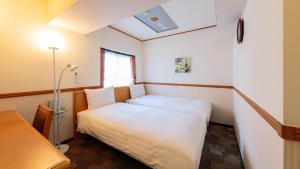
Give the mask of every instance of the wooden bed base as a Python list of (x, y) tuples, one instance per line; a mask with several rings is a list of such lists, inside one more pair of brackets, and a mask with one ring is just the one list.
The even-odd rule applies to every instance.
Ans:
[[(89, 107), (88, 106), (86, 95), (83, 89), (80, 91), (74, 91), (73, 94), (73, 131), (74, 137), (75, 137), (77, 126), (77, 113), (85, 110)], [(125, 87), (115, 87), (114, 90), (115, 94), (115, 98), (116, 102), (125, 102), (126, 100), (131, 99), (130, 92), (130, 90), (128, 86), (123, 86)]]

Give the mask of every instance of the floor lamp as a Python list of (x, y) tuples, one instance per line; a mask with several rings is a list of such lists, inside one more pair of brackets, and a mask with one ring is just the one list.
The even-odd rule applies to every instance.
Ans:
[(64, 68), (60, 75), (58, 85), (56, 85), (56, 57), (55, 52), (60, 49), (56, 47), (49, 47), (50, 50), (52, 50), (53, 60), (54, 82), (53, 99), (54, 120), (54, 139), (55, 145), (62, 153), (66, 153), (69, 149), (69, 146), (66, 144), (61, 144), (60, 133), (60, 125), (63, 113), (65, 112), (61, 110), (60, 99), (60, 90), (62, 77), (64, 72), (68, 69), (69, 69), (72, 71), (76, 70), (78, 67), (77, 65), (73, 65), (69, 64)]

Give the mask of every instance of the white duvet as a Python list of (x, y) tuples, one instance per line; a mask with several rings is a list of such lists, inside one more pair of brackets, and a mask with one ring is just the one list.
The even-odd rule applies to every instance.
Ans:
[(131, 156), (155, 169), (197, 169), (199, 165), (206, 132), (206, 121), (204, 117), (191, 114), (161, 109), (124, 103), (117, 103), (94, 109), (88, 110), (78, 113), (78, 131), (84, 133), (91, 135), (108, 144), (126, 153)]
[(161, 96), (159, 95), (147, 95), (133, 99), (128, 100), (125, 102), (132, 104), (148, 106), (159, 108), (167, 109), (175, 111), (181, 111), (179, 112), (202, 114), (206, 117), (207, 123), (209, 122), (212, 108), (210, 103), (202, 100), (196, 99), (192, 99), (180, 97)]

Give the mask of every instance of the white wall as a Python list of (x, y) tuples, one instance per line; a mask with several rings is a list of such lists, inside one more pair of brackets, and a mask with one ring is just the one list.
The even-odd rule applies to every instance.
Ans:
[(220, 123), (224, 124), (233, 125), (233, 106), (232, 89), (207, 88), (197, 87), (174, 86), (168, 86), (150, 85), (146, 85), (146, 92), (149, 94), (167, 95), (170, 96), (184, 97), (196, 99), (200, 99), (208, 101), (212, 104), (212, 110), (211, 121)]
[[(141, 58), (142, 53), (141, 42), (118, 32), (110, 28), (105, 28), (87, 36), (80, 34), (52, 27), (47, 24), (47, 1), (33, 0), (26, 0), (22, 1), (13, 0), (9, 1), (0, 1), (0, 17), (1, 21), (0, 34), (0, 44), (1, 48), (0, 53), (0, 93), (33, 91), (40, 90), (47, 90), (53, 88), (53, 82), (52, 55), (51, 51), (46, 48), (41, 48), (39, 43), (36, 42), (36, 37), (39, 32), (44, 32), (49, 30), (57, 32), (61, 35), (65, 42), (64, 47), (57, 52), (57, 68), (59, 73), (63, 69), (66, 64), (70, 63), (79, 65), (78, 72), (79, 76), (77, 85), (74, 82), (74, 74), (69, 72), (65, 72), (62, 84), (63, 88), (69, 87), (96, 86), (100, 84), (100, 48), (104, 47), (132, 54), (137, 55), (137, 79), (141, 80), (142, 71)], [(0, 111), (15, 109), (21, 113), (29, 122), (32, 122), (38, 104), (47, 105), (47, 101), (52, 99), (51, 94), (47, 95), (42, 95), (3, 99), (0, 99)], [(62, 139), (69, 139), (72, 135), (72, 93), (64, 93), (62, 97), (66, 106), (69, 111), (65, 113), (65, 117), (63, 120), (62, 135)]]
[[(204, 84), (232, 85), (232, 41), (219, 41), (217, 30), (216, 28), (207, 29), (174, 36), (144, 42), (144, 80), (151, 82), (168, 82), (183, 83)], [(192, 69), (191, 73), (183, 74), (177, 73), (179, 74), (174, 73), (175, 69), (175, 57), (192, 57)]]
[[(208, 29), (173, 36), (144, 42), (144, 81), (149, 82), (159, 82), (182, 83), (201, 84), (224, 85), (232, 85), (232, 41), (222, 41), (218, 39), (217, 28), (212, 28)], [(202, 99), (210, 101), (213, 104), (212, 121), (227, 124), (233, 124), (232, 93), (232, 89), (201, 88), (189, 87), (179, 87), (165, 86), (145, 85), (149, 94), (161, 94)], [(192, 64), (191, 73), (184, 74), (175, 74), (175, 57), (192, 57)]]
[(235, 122), (234, 126), (236, 135), (239, 145), (242, 158), (246, 169), (283, 169), (283, 144), (284, 140), (279, 137), (277, 133), (256, 111), (235, 92), (233, 98)]
[[(79, 83), (75, 85), (78, 86), (99, 85), (100, 69), (100, 47), (103, 47), (120, 51), (136, 55), (137, 65), (137, 81), (141, 80), (141, 42), (120, 33), (110, 28), (104, 28), (104, 29), (97, 31), (96, 34), (91, 34), (87, 37), (82, 35), (66, 32), (72, 35), (72, 39), (69, 40), (76, 45), (69, 49), (65, 45), (64, 51), (58, 54), (58, 64), (64, 67), (64, 63), (68, 63), (67, 59), (80, 66), (78, 70), (79, 76)], [(46, 95), (42, 95), (21, 97), (4, 99), (0, 99), (0, 111), (15, 109), (19, 112), (31, 123), (33, 120), (36, 109), (39, 104), (47, 105), (48, 100), (52, 99), (51, 93)], [(67, 92), (62, 95), (62, 99), (64, 100), (64, 104), (68, 110), (65, 114), (62, 124), (62, 139), (65, 140), (71, 138), (73, 130), (72, 126), (73, 120), (73, 98), (71, 92)], [(29, 89), (27, 85), (21, 85), (27, 82), (20, 82), (21, 78), (19, 75), (14, 75), (10, 80), (6, 77), (9, 86), (14, 81), (18, 84), (14, 84), (17, 90), (13, 90), (13, 88), (7, 87), (1, 89), (13, 92), (31, 90), (39, 90), (40, 85), (44, 82), (50, 81), (50, 85), (48, 89), (52, 88), (52, 78), (51, 74), (47, 76), (43, 75), (40, 81), (35, 81)], [(71, 73), (65, 74), (63, 87), (69, 87), (74, 85), (72, 75)], [(42, 67), (32, 67), (31, 70), (26, 70), (26, 73), (31, 74), (37, 73), (42, 73)], [(52, 60), (46, 57), (43, 59), (51, 63)], [(70, 57), (66, 58), (62, 55), (67, 53)], [(10, 67), (18, 66), (13, 63), (10, 63)], [(50, 139), (52, 142), (52, 133), (50, 133)], [(95, 83), (86, 83), (90, 80), (89, 79)], [(18, 69), (15, 73), (22, 73)], [(92, 44), (93, 48), (89, 47), (88, 44)], [(8, 72), (13, 70), (6, 68)], [(4, 74), (9, 77), (12, 74)], [(9, 60), (14, 58), (5, 58)], [(117, 41), (120, 43), (113, 43)], [(50, 64), (50, 70), (52, 68)]]
[(55, 31), (60, 34), (65, 44), (57, 53), (57, 73), (60, 73), (63, 68), (69, 63), (79, 65), (78, 71), (79, 79), (77, 84), (74, 83), (74, 73), (65, 72), (62, 87), (95, 86), (100, 84), (100, 47), (110, 48), (132, 54), (137, 55), (137, 79), (141, 81), (142, 71), (142, 62), (141, 58), (142, 48), (142, 42), (127, 36), (110, 28), (105, 28), (89, 35), (80, 34), (52, 27), (47, 24), (47, 1), (27, 0), (22, 2), (16, 1), (11, 1), (1, 2), (0, 10), (6, 11), (5, 15), (1, 16), (2, 25), (0, 29), (0, 42), (1, 46), (0, 55), (0, 78), (3, 79), (0, 84), (0, 93), (53, 89), (53, 84), (52, 52), (46, 47), (42, 48), (40, 42), (41, 37), (38, 37), (41, 32)]
[[(47, 1), (32, 0), (20, 1), (13, 0), (11, 1), (0, 1), (0, 11), (4, 10), (5, 14), (1, 15), (0, 42), (1, 45), (0, 56), (0, 78), (2, 79), (0, 85), (0, 93), (39, 90), (51, 89), (53, 81), (52, 54), (50, 50), (45, 46), (41, 47), (41, 41), (45, 41), (39, 34), (44, 32), (53, 31), (57, 32), (61, 35), (65, 42), (65, 46), (57, 52), (57, 70), (60, 72), (67, 63), (77, 64), (81, 67), (78, 69), (80, 80), (78, 84), (74, 84), (73, 74), (66, 72), (63, 85), (65, 87), (73, 87), (81, 85), (99, 85), (99, 80), (95, 78), (100, 76), (99, 70), (97, 73), (95, 67), (99, 67), (99, 62), (95, 62), (99, 55), (99, 50), (93, 40), (83, 35), (78, 34), (48, 26), (47, 23)], [(90, 72), (94, 72), (93, 76), (84, 76), (85, 74), (89, 74)]]
[[(243, 16), (245, 23), (245, 31), (244, 42), (239, 45), (234, 41), (234, 52), (233, 65), (234, 79), (233, 85), (262, 107), (280, 122), (283, 122), (283, 0), (267, 0), (263, 1), (257, 0), (250, 0), (247, 4)], [(236, 132), (238, 136), (239, 144), (244, 162), (246, 168), (261, 169), (267, 168), (278, 169), (283, 169), (283, 141), (264, 119), (259, 116), (250, 106), (246, 104), (240, 96), (234, 93), (234, 104), (235, 126)]]
[[(0, 80), (0, 93), (52, 89), (52, 59), (50, 50), (40, 48), (34, 41), (35, 36), (38, 31), (50, 29), (59, 32), (65, 40), (65, 47), (57, 53), (57, 62), (59, 71), (68, 63), (78, 64), (79, 81), (75, 85), (73, 74), (66, 72), (62, 86), (69, 87), (99, 85), (100, 69), (100, 47), (108, 48), (135, 55), (137, 60), (137, 81), (184, 83), (221, 85), (233, 85), (243, 92), (281, 122), (283, 122), (283, 21), (283, 0), (267, 0), (263, 1), (255, 0), (248, 1), (243, 17), (245, 21), (245, 36), (244, 43), (240, 45), (235, 44), (232, 48), (232, 41), (222, 41), (218, 39), (216, 28), (209, 29), (148, 41), (143, 43), (110, 28), (105, 28), (87, 35), (83, 35), (47, 26), (47, 1), (33, 0), (19, 1), (0, 1), (0, 18), (2, 23), (0, 29)], [(234, 124), (244, 162), (246, 168), (263, 169), (283, 169), (283, 141), (277, 134), (243, 99), (230, 89), (226, 89), (146, 85), (147, 93), (152, 93), (203, 99), (212, 102), (213, 106), (212, 121), (228, 124)], [(27, 120), (31, 122), (38, 104), (46, 104), (52, 95), (41, 95), (6, 99), (0, 99), (0, 111), (11, 109), (17, 109)], [(72, 137), (72, 93), (66, 93), (62, 96), (69, 111), (65, 114), (63, 132), (63, 140)], [(192, 56), (192, 72), (188, 74), (174, 74), (175, 67), (174, 58), (184, 56)]]
[(88, 36), (96, 41), (97, 46), (114, 50), (137, 56), (136, 57), (136, 66), (137, 82), (139, 82), (143, 80), (142, 76), (143, 68), (142, 47), (142, 42), (126, 35), (111, 28), (107, 27), (102, 29), (101, 29), (92, 33), (88, 34)]

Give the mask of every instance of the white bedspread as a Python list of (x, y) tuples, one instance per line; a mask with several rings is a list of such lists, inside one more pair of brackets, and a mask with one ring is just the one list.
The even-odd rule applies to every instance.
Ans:
[(170, 110), (183, 112), (187, 113), (191, 113), (204, 114), (206, 117), (207, 123), (209, 122), (211, 114), (212, 107), (210, 103), (202, 100), (196, 99), (192, 99), (180, 97), (161, 96), (159, 95), (147, 95), (133, 99), (128, 100), (125, 102), (132, 104), (148, 106), (159, 108), (168, 109)]
[(191, 114), (161, 109), (124, 103), (116, 103), (99, 108), (85, 111), (78, 113), (78, 131), (91, 135), (108, 144), (122, 151), (144, 163), (155, 169), (194, 169), (198, 168), (200, 160), (206, 132), (206, 121), (204, 117)]

